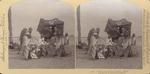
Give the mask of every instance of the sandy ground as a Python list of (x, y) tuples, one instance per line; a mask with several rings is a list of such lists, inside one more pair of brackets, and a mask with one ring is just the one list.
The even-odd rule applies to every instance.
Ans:
[(104, 59), (94, 60), (90, 59), (92, 58), (88, 56), (90, 55), (85, 54), (85, 50), (79, 49), (77, 49), (76, 53), (77, 55), (76, 64), (77, 62), (76, 67), (79, 68), (97, 68), (112, 69), (141, 69), (142, 67), (142, 54), (141, 49), (142, 51), (142, 46), (141, 42), (142, 44), (141, 40), (142, 42), (141, 38), (138, 38), (137, 41), (137, 45), (135, 50), (133, 51), (137, 52), (137, 55), (129, 58), (123, 57), (122, 58), (116, 57)]
[(90, 55), (85, 54), (85, 50), (80, 49), (76, 49), (76, 53), (75, 55), (74, 52), (74, 42), (72, 42), (70, 46), (67, 48), (67, 52), (72, 52), (72, 54), (68, 56), (64, 57), (51, 57), (49, 56), (40, 58), (40, 59), (25, 60), (23, 56), (17, 54), (17, 51), (12, 49), (9, 50), (9, 68), (12, 69), (71, 69), (75, 68), (75, 58), (74, 56), (76, 55), (76, 68), (79, 69), (88, 69), (92, 68), (92, 69), (96, 68), (101, 69), (141, 69), (142, 67), (142, 49), (141, 38), (137, 39), (137, 46), (135, 50), (133, 50), (139, 54), (133, 57), (127, 58), (126, 57), (120, 58), (116, 57), (104, 59), (94, 60), (90, 59), (92, 58), (88, 56)]
[(75, 59), (74, 54), (74, 49), (73, 40), (71, 44), (71, 45), (66, 48), (66, 50), (68, 53), (72, 53), (71, 54), (65, 57), (52, 57), (49, 55), (45, 57), (43, 57), (39, 59), (37, 59), (25, 60), (23, 55), (18, 55), (17, 53), (18, 51), (14, 49), (9, 49), (9, 68), (12, 69), (71, 69), (75, 67), (75, 61), (74, 57)]

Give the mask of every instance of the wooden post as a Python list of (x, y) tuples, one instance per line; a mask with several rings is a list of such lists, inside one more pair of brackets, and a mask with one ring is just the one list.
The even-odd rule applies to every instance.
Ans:
[(8, 25), (9, 31), (9, 43), (12, 42), (13, 42), (12, 35), (12, 22), (11, 18), (12, 20), (11, 15), (11, 6), (8, 11), (8, 19), (9, 27)]
[(78, 35), (78, 43), (81, 42), (82, 42), (81, 39), (81, 29), (80, 16), (80, 4), (77, 8), (77, 29), (78, 33), (77, 31)]

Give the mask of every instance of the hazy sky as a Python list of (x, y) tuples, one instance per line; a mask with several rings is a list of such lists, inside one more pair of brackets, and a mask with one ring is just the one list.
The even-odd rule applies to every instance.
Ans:
[(115, 20), (119, 20), (123, 18), (126, 18), (127, 20), (132, 22), (132, 33), (134, 33), (139, 36), (143, 35), (142, 34), (142, 9), (141, 9), (138, 7), (132, 4), (130, 4), (126, 1), (124, 0), (94, 0), (92, 1), (81, 5), (81, 27), (82, 37), (86, 37), (88, 33), (89, 29), (93, 28), (94, 27), (99, 27), (101, 30), (100, 35), (104, 37), (107, 36), (106, 32), (104, 32), (104, 30), (108, 20), (108, 18), (111, 18)]
[(12, 26), (13, 32), (13, 36), (19, 36), (20, 32), (23, 29), (21, 28), (28, 27), (32, 27), (33, 29), (33, 36), (39, 36), (38, 32), (36, 31), (39, 23), (39, 19), (42, 18), (48, 19), (52, 19), (56, 17), (59, 18), (59, 19), (64, 21), (64, 31), (69, 33), (70, 34), (74, 34), (75, 19), (74, 16), (75, 14), (73, 9), (70, 5), (65, 3), (58, 0), (26, 0), (19, 2), (13, 5), (12, 8), (12, 22), (13, 28)]
[[(70, 34), (74, 34), (75, 28), (74, 23), (75, 25), (75, 13), (73, 9), (70, 5), (65, 3), (58, 0), (24, 0), (13, 5), (12, 8), (12, 14), (13, 36), (19, 36), (21, 30), (25, 27), (30, 27), (30, 26), (34, 28), (33, 35), (35, 36), (39, 36), (38, 32), (36, 30), (39, 23), (39, 19), (41, 18), (50, 19), (57, 17), (65, 22), (65, 32), (69, 32)], [(89, 30), (90, 29), (94, 27), (99, 27), (101, 30), (101, 36), (107, 36), (107, 35), (104, 31), (108, 18), (111, 18), (115, 20), (119, 20), (123, 18), (126, 18), (127, 20), (132, 22), (132, 32), (135, 33), (137, 34), (135, 35), (141, 35), (142, 33), (141, 29), (142, 25), (142, 9), (132, 4), (130, 4), (124, 0), (93, 0), (89, 2), (81, 5), (81, 27), (82, 37), (86, 37)]]

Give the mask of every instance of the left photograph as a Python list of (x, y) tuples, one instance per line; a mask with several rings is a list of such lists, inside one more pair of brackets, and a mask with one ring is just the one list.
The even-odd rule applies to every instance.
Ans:
[(9, 54), (8, 52), (9, 58), (8, 57), (9, 64), (9, 69), (70, 69), (75, 68), (75, 57), (74, 53), (75, 49), (75, 21), (74, 12), (73, 8), (69, 5), (59, 0), (24, 0), (14, 4), (9, 8), (8, 13), (9, 33), (9, 43), (8, 48)]

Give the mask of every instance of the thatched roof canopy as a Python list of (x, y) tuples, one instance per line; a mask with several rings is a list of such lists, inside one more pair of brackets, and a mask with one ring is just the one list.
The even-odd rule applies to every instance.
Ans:
[[(41, 18), (39, 22), (39, 24), (37, 30), (39, 33), (47, 36), (52, 36), (52, 35), (54, 32), (54, 28), (55, 26), (58, 30), (59, 34), (63, 34), (63, 31), (64, 21), (59, 20), (58, 18), (53, 18), (55, 19), (48, 20)], [(49, 31), (51, 26), (52, 30), (52, 32)]]
[[(108, 35), (113, 38), (117, 38), (118, 37), (122, 35), (120, 34), (124, 34), (125, 38), (126, 37), (130, 36), (131, 30), (131, 25), (132, 23), (131, 22), (126, 20), (127, 19), (116, 20), (108, 19), (108, 20), (107, 24), (105, 28), (105, 33), (106, 31)], [(123, 27), (125, 31), (122, 30)]]

